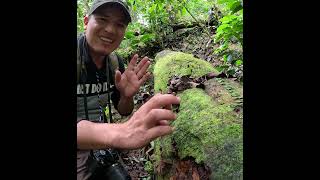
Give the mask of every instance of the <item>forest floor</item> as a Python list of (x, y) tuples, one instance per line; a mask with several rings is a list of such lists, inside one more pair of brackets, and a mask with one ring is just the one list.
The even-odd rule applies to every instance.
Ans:
[[(161, 46), (154, 47), (149, 47), (145, 49), (140, 50), (138, 53), (140, 57), (149, 56), (151, 63), (154, 63), (153, 59), (157, 53), (165, 49), (193, 54), (197, 58), (203, 59), (211, 63), (215, 66), (220, 65), (222, 61), (222, 57), (213, 54), (214, 49), (218, 47), (218, 45), (214, 45), (212, 38), (199, 27), (195, 26), (196, 27), (179, 29), (172, 33), (168, 35)], [(133, 180), (150, 180), (154, 179), (150, 173), (145, 169), (145, 165), (150, 159), (153, 153), (153, 148), (150, 143), (149, 145), (141, 149), (136, 150), (124, 151), (121, 152), (120, 155), (124, 166), (131, 176)], [(140, 90), (140, 91), (135, 97), (135, 111), (149, 98), (153, 96), (153, 78), (151, 77)], [(213, 27), (206, 27), (211, 36), (214, 34), (216, 29)], [(119, 120), (124, 121), (131, 117), (120, 117), (115, 114), (115, 120)]]

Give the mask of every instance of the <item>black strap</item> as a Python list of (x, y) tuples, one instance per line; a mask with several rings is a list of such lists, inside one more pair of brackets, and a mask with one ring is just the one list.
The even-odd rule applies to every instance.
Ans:
[[(109, 119), (109, 123), (112, 123), (113, 122), (111, 110), (111, 101), (110, 90), (111, 92), (110, 85), (110, 70), (109, 72), (110, 65), (109, 67), (110, 62), (110, 58), (108, 57), (106, 61), (106, 65), (107, 81), (107, 86), (108, 90), (107, 92), (108, 100), (107, 105), (108, 103)], [(105, 121), (106, 123), (106, 120)]]
[[(82, 85), (83, 84), (84, 94), (83, 98), (84, 96), (84, 102), (85, 114), (86, 120), (89, 120), (88, 111), (87, 102), (86, 89), (87, 91), (85, 84), (86, 81), (83, 81)], [(87, 75), (82, 75), (85, 76)]]
[[(81, 48), (79, 49), (80, 53), (80, 85), (82, 81), (82, 84), (83, 88), (82, 88), (84, 93), (83, 93), (85, 113), (85, 117), (87, 121), (89, 119), (87, 103), (87, 98), (86, 93), (87, 91), (85, 83), (87, 79), (87, 74), (84, 63), (84, 54), (85, 42), (85, 38), (84, 38), (81, 45)], [(78, 46), (80, 46), (80, 42), (81, 38), (79, 38), (78, 41)]]

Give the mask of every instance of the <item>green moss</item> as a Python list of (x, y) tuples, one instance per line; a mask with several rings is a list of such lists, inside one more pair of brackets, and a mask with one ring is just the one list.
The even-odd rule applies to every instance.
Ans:
[[(225, 79), (213, 79), (214, 83), (211, 88), (212, 94), (210, 95), (202, 89), (195, 88), (186, 90), (177, 94), (181, 99), (181, 103), (179, 108), (179, 112), (176, 120), (172, 122), (172, 126), (176, 127), (175, 132), (171, 135), (159, 139), (155, 145), (155, 157), (156, 165), (160, 160), (173, 161), (175, 157), (181, 159), (188, 157), (193, 157), (197, 163), (204, 163), (210, 167), (213, 173), (213, 179), (241, 179), (242, 175), (243, 146), (242, 141), (242, 112), (238, 113), (234, 111), (236, 105), (242, 105), (242, 87)], [(155, 88), (163, 90), (167, 88), (167, 81), (174, 75), (183, 75), (189, 71), (191, 71), (187, 65), (180, 65), (186, 62), (190, 63), (188, 59), (193, 59), (192, 55), (189, 55), (170, 52), (166, 55), (161, 54), (158, 56), (157, 63), (154, 70), (155, 74)], [(213, 70), (204, 68), (206, 70), (193, 70), (189, 73), (194, 77), (203, 75)], [(176, 57), (184, 56), (184, 60)], [(195, 64), (193, 68), (198, 69)], [(176, 143), (174, 148), (172, 143)], [(167, 168), (167, 172), (171, 172)]]
[[(227, 176), (235, 174), (242, 170), (242, 123), (237, 123), (243, 121), (236, 119), (239, 118), (229, 104), (215, 104), (209, 96), (205, 94), (203, 90), (199, 89), (189, 89), (178, 95), (181, 99), (180, 111), (176, 120), (173, 124), (178, 129), (174, 134), (174, 140), (176, 141), (179, 152), (179, 157), (182, 158), (190, 156), (195, 158), (197, 163), (205, 163), (214, 169), (217, 175)], [(209, 152), (216, 152), (214, 153), (207, 153)]]
[(170, 138), (162, 138), (160, 144), (162, 148), (162, 157), (166, 159), (170, 159), (172, 156), (173, 151), (172, 146), (172, 139)]
[(153, 165), (151, 161), (147, 161), (144, 166), (145, 172), (146, 170), (149, 174), (153, 174)]
[(173, 153), (174, 151), (172, 147), (172, 140), (171, 136), (173, 135), (169, 135), (169, 136), (156, 139), (154, 142), (155, 143), (154, 152), (154, 157), (155, 165), (157, 166), (162, 159), (171, 159), (173, 157)]
[(177, 119), (171, 124), (177, 128), (174, 133), (170, 136), (165, 137), (160, 140), (162, 141), (161, 148), (162, 146), (161, 157), (157, 160), (164, 159), (171, 159), (174, 151), (170, 142), (175, 142), (179, 158), (182, 159), (186, 157), (193, 157), (197, 163), (204, 163), (213, 169), (216, 174), (227, 177), (238, 173), (242, 174), (242, 125), (240, 120), (235, 120), (238, 118), (237, 114), (233, 112), (233, 108), (226, 104), (215, 104), (209, 96), (202, 89), (188, 89), (177, 95), (181, 98), (181, 103)]
[(160, 139), (157, 139), (153, 141), (154, 143), (154, 148), (153, 161), (154, 161), (156, 166), (160, 164), (159, 163), (161, 160), (161, 150)]
[(186, 136), (177, 135), (175, 139), (177, 140), (177, 145), (179, 150), (178, 153), (179, 157), (182, 159), (186, 157), (194, 157), (196, 162), (200, 164), (201, 163), (205, 160), (205, 153), (203, 148), (198, 148), (201, 147), (203, 145), (200, 138), (191, 134), (188, 134), (182, 133)]
[(155, 57), (156, 63), (154, 67), (154, 81), (155, 87), (154, 85), (155, 92), (167, 92), (167, 84), (169, 79), (175, 75), (181, 76), (186, 75), (191, 75), (191, 77), (199, 77), (204, 75), (210, 72), (218, 72), (210, 63), (200, 59), (194, 58), (193, 55), (180, 52), (170, 52), (166, 54), (160, 54)]

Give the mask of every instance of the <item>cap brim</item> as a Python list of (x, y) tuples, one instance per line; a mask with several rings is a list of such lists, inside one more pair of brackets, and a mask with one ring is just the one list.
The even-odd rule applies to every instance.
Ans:
[(126, 17), (129, 21), (130, 22), (132, 21), (131, 16), (128, 9), (126, 8), (124, 4), (121, 3), (116, 1), (114, 2), (110, 1), (112, 2), (102, 2), (95, 4), (95, 7), (91, 8), (88, 13), (88, 15), (89, 15), (93, 14), (95, 10), (96, 10), (100, 7), (106, 4), (107, 4), (111, 3), (110, 4), (114, 3), (115, 4), (119, 4), (124, 11), (124, 12), (126, 16)]

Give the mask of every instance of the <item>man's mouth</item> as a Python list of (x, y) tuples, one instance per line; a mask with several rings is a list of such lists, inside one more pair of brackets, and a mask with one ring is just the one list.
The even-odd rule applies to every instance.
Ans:
[(100, 38), (103, 42), (110, 43), (110, 44), (113, 43), (113, 40), (110, 39), (105, 37), (100, 37)]

